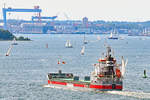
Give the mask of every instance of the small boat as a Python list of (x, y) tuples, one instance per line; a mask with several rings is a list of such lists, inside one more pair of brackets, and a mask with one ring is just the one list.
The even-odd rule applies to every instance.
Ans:
[(144, 31), (140, 34), (138, 35), (141, 36), (150, 36), (150, 31), (149, 33), (148, 28), (147, 30), (146, 28), (142, 30)]
[(87, 44), (88, 42), (85, 38), (85, 33), (84, 35), (83, 44)]
[(118, 34), (114, 33), (116, 32), (114, 31), (112, 32), (111, 32), (109, 37), (107, 38), (110, 39), (118, 39)]
[[(123, 79), (125, 71), (125, 67), (127, 63), (128, 62), (124, 60), (122, 56), (122, 63), (120, 64), (118, 64), (116, 59), (112, 56), (111, 55), (111, 49), (112, 48), (108, 47), (107, 48), (106, 56), (103, 57), (105, 58), (99, 59), (97, 64), (94, 64), (94, 69), (89, 76), (85, 76), (84, 79), (85, 80), (80, 80), (79, 76), (75, 75), (72, 73), (63, 73), (62, 70), (57, 71), (59, 72), (53, 73), (48, 73), (47, 77), (48, 79), (48, 83), (49, 87), (55, 87), (53, 88), (61, 87), (65, 88), (78, 89), (94, 91), (101, 91), (120, 90), (120, 92), (123, 88)], [(122, 65), (122, 69), (120, 68)]]
[(120, 40), (124, 40), (124, 37), (119, 37)]
[(83, 43), (86, 44), (89, 42), (85, 40)]
[(14, 38), (12, 42), (12, 45), (18, 45), (18, 43), (16, 43), (16, 39)]
[(73, 47), (71, 43), (70, 44), (70, 40), (67, 40), (66, 44), (65, 45), (66, 48), (72, 48)]
[(81, 51), (80, 54), (83, 55), (84, 55), (85, 50), (85, 46), (83, 46)]

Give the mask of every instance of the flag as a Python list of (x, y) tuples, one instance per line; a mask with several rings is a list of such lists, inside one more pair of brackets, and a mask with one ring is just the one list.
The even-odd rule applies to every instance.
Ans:
[(58, 64), (60, 64), (59, 59), (57, 63)]
[(67, 63), (63, 61), (62, 64), (66, 64)]

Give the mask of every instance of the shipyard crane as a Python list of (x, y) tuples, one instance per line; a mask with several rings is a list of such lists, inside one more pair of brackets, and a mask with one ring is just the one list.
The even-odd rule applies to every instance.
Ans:
[[(58, 17), (56, 16), (49, 17), (43, 16), (41, 16), (40, 19), (49, 19), (54, 20)], [(39, 16), (32, 16), (32, 21), (34, 21), (34, 19), (39, 19)]]
[(6, 8), (4, 8), (6, 7), (2, 8), (3, 14), (3, 18), (4, 26), (3, 26), (6, 31), (7, 29), (7, 12), (37, 12), (40, 18), (40, 15), (42, 11), (43, 10), (39, 9), (39, 6), (34, 6), (34, 9), (17, 9), (19, 8), (14, 9), (10, 7)]

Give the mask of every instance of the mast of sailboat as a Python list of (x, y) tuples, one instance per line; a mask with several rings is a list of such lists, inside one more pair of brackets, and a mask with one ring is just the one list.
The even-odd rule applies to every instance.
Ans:
[(85, 43), (85, 32), (84, 35), (84, 40), (83, 40)]

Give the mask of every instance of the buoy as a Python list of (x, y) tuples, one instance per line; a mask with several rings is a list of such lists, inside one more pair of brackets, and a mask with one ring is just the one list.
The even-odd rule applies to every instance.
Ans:
[(144, 70), (144, 74), (143, 78), (147, 78), (146, 74), (146, 70)]
[(46, 44), (46, 48), (48, 48), (48, 44)]

